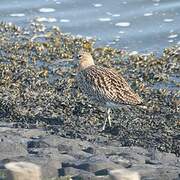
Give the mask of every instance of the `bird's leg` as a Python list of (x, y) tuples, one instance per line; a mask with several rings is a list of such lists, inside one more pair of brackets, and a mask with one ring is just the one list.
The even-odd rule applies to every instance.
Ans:
[(110, 115), (111, 109), (109, 107), (107, 110), (107, 116), (104, 123), (102, 130), (105, 130), (106, 125), (107, 121), (107, 119), (111, 128), (111, 119)]
[(107, 110), (107, 117), (109, 124), (110, 128), (112, 126), (111, 121), (111, 115), (110, 117), (111, 109), (109, 107)]
[(107, 120), (107, 118), (106, 118), (104, 123), (103, 126), (102, 130), (104, 131), (106, 126)]

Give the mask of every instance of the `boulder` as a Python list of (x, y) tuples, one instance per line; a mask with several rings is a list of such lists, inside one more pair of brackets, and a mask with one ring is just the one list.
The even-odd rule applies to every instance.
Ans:
[(39, 166), (35, 164), (27, 162), (10, 162), (5, 165), (5, 167), (7, 170), (7, 179), (10, 180), (41, 180), (41, 170)]

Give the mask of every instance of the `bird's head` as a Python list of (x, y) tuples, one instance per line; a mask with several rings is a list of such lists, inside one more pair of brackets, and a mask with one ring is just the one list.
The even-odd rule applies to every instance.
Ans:
[(81, 70), (85, 69), (90, 66), (93, 65), (94, 65), (94, 61), (91, 54), (89, 52), (81, 51), (77, 54), (76, 58), (78, 61), (79, 70)]

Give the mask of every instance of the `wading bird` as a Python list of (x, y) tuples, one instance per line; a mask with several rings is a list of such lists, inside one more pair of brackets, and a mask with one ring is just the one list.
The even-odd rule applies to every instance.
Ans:
[(123, 77), (114, 70), (100, 66), (95, 65), (94, 61), (90, 53), (82, 51), (80, 51), (78, 55), (76, 57), (78, 60), (78, 66), (77, 81), (79, 86), (81, 90), (89, 99), (98, 103), (102, 106), (107, 108), (107, 116), (104, 123), (103, 128), (105, 131), (105, 127), (108, 120), (110, 127), (111, 125), (111, 119), (110, 114), (111, 108), (117, 108), (121, 106), (132, 105), (140, 105), (142, 104), (142, 100), (139, 96), (139, 95), (134, 92)]

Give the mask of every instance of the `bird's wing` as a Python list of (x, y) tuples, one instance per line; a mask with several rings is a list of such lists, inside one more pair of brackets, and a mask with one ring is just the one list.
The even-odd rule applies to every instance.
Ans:
[(119, 74), (115, 71), (104, 67), (95, 66), (95, 65), (86, 69), (83, 73), (87, 83), (91, 86), (88, 87), (91, 88), (102, 97), (107, 101), (116, 103), (125, 104), (130, 104), (134, 105), (143, 103), (142, 102), (142, 100), (139, 96), (139, 95), (134, 92), (128, 84), (126, 80)]

